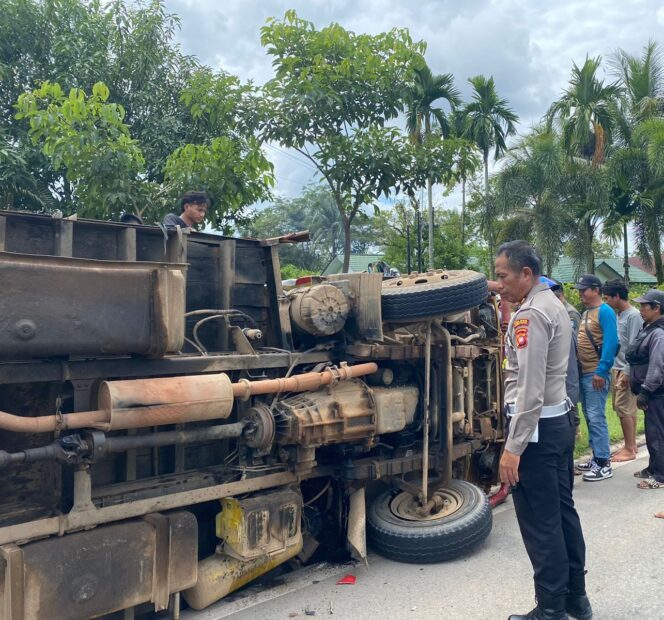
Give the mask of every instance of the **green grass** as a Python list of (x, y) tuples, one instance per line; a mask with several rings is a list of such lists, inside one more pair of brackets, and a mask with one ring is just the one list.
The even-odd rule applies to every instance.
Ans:
[[(622, 431), (619, 419), (612, 407), (610, 397), (607, 402), (606, 413), (610, 439), (610, 443), (612, 444), (621, 442), (623, 438)], [(588, 433), (587, 424), (583, 415), (581, 412), (581, 425), (580, 423), (581, 434), (580, 438), (576, 442), (574, 454), (576, 458), (589, 452)], [(644, 430), (643, 411), (638, 410), (637, 425), (637, 434), (642, 434)]]

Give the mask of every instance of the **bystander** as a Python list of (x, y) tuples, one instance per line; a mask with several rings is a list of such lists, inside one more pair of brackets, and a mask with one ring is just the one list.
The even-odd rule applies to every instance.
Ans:
[(635, 460), (637, 451), (636, 435), (637, 421), (637, 413), (636, 396), (631, 392), (629, 382), (629, 365), (625, 358), (625, 353), (630, 345), (636, 338), (643, 325), (643, 321), (638, 310), (629, 303), (628, 296), (628, 289), (624, 282), (618, 278), (605, 283), (602, 290), (604, 301), (616, 311), (618, 318), (618, 332), (620, 348), (616, 356), (612, 370), (612, 403), (614, 411), (618, 415), (622, 428), (624, 440), (624, 447), (611, 456), (612, 462), (622, 462)]
[(575, 286), (579, 291), (581, 299), (586, 309), (582, 316), (577, 338), (578, 346), (577, 350), (581, 369), (580, 387), (582, 408), (588, 425), (589, 440), (593, 455), (591, 459), (577, 466), (583, 473), (583, 480), (591, 482), (605, 480), (613, 476), (610, 458), (609, 435), (605, 410), (611, 379), (611, 371), (618, 348), (618, 339), (616, 315), (608, 305), (603, 302), (600, 294), (602, 283), (594, 274), (585, 274)]

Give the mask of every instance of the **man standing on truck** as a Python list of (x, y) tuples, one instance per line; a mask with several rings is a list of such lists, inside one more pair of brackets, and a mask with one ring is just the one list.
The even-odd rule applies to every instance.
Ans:
[(168, 228), (174, 228), (178, 226), (182, 228), (191, 228), (199, 224), (204, 220), (210, 205), (210, 200), (205, 192), (197, 191), (187, 191), (181, 198), (179, 202), (180, 206), (180, 214), (179, 216), (174, 213), (170, 213), (166, 215), (163, 221), (163, 225)]
[(526, 615), (511, 615), (509, 620), (567, 620), (569, 613), (578, 619), (589, 620), (593, 613), (585, 589), (585, 544), (579, 518), (572, 499), (574, 426), (572, 410), (566, 394), (565, 380), (572, 335), (572, 328), (567, 312), (546, 284), (540, 282), (541, 260), (532, 247), (523, 240), (504, 243), (498, 250), (495, 265), (501, 296), (518, 306), (510, 321), (506, 337), (505, 404), (508, 421), (508, 433), (500, 463), (500, 479), (512, 486), (515, 509), (524, 544), (533, 566), (537, 606)]
[(601, 292), (602, 284), (597, 276), (590, 274), (584, 274), (575, 286), (586, 309), (582, 316), (577, 338), (579, 363), (581, 367), (581, 401), (589, 432), (589, 441), (593, 456), (588, 461), (577, 466), (583, 474), (583, 481), (601, 481), (613, 477), (610, 457), (610, 447), (608, 427), (606, 417), (606, 405), (611, 379), (611, 371), (619, 346), (616, 314), (608, 304), (602, 302)]

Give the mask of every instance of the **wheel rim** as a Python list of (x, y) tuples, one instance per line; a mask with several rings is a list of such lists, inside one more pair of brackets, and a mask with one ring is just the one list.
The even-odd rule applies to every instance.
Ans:
[(389, 280), (383, 281), (383, 288), (391, 289), (394, 288), (409, 288), (426, 284), (430, 284), (450, 279), (455, 279), (456, 274), (440, 269), (422, 273), (416, 273)]
[(422, 515), (419, 511), (421, 504), (413, 495), (407, 492), (401, 492), (390, 501), (389, 508), (393, 515), (401, 519), (409, 521), (432, 521), (442, 519), (448, 517), (461, 509), (464, 503), (464, 499), (462, 494), (454, 489), (444, 488), (434, 492), (432, 497), (437, 496), (442, 500), (442, 508), (428, 515)]

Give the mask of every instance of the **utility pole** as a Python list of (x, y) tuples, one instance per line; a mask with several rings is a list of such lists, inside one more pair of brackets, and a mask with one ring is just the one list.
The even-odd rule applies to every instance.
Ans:
[(421, 272), (423, 271), (422, 256), (422, 248), (421, 244), (422, 236), (422, 229), (421, 214), (418, 208), (417, 215), (417, 253), (418, 271)]
[(410, 228), (410, 224), (406, 224), (406, 241), (407, 263), (407, 273), (410, 274), (411, 272), (411, 249)]

